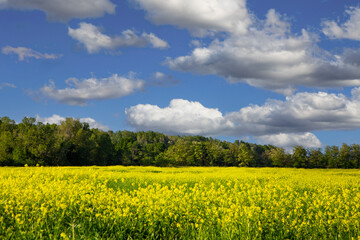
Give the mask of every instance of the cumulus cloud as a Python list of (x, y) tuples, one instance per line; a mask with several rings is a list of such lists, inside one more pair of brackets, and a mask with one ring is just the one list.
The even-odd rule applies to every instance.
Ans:
[(49, 85), (46, 85), (42, 88), (40, 90), (44, 95), (48, 97), (56, 100), (62, 103), (73, 105), (86, 105), (89, 100), (101, 100), (115, 98), (120, 98), (131, 94), (136, 91), (143, 90), (145, 85), (144, 81), (135, 78), (131, 75), (127, 77), (118, 76), (117, 74), (113, 74), (113, 75), (107, 78), (98, 79), (96, 78), (92, 78), (81, 80), (75, 78), (71, 78), (66, 80), (67, 88), (61, 89), (57, 89), (54, 82), (51, 81)]
[(154, 73), (150, 79), (149, 85), (159, 86), (170, 86), (178, 84), (180, 81), (176, 79), (171, 75), (168, 75), (161, 72), (158, 72)]
[(258, 136), (256, 139), (260, 144), (269, 144), (273, 145), (287, 149), (291, 149), (293, 146), (298, 145), (310, 148), (320, 148), (322, 145), (320, 141), (314, 134), (308, 132), (306, 133), (293, 133), (287, 134), (283, 133), (271, 135)]
[(126, 110), (125, 112), (128, 122), (137, 130), (150, 130), (168, 133), (171, 134), (182, 134), (205, 135), (215, 135), (229, 127), (221, 112), (217, 109), (206, 108), (198, 102), (193, 102), (181, 99), (173, 99), (168, 107), (162, 108), (154, 105), (144, 104), (146, 105), (141, 104), (134, 106)]
[(157, 0), (131, 0), (138, 4), (141, 8), (145, 10), (149, 19), (156, 24), (170, 24), (187, 29), (194, 35), (199, 36), (203, 36), (214, 32), (223, 31), (245, 33), (251, 21), (246, 6), (246, 0), (209, 0), (205, 1), (201, 0), (173, 0), (169, 1)]
[(223, 114), (217, 109), (207, 108), (198, 102), (192, 102), (181, 99), (175, 99), (171, 101), (169, 106), (164, 108), (154, 105), (145, 105), (141, 104), (131, 107), (125, 111), (128, 123), (137, 130), (153, 130), (173, 134), (196, 134), (208, 136), (253, 136), (261, 140), (271, 143), (276, 140), (287, 139), (293, 143), (298, 143), (304, 145), (307, 140), (311, 146), (319, 146), (319, 143), (312, 134), (307, 132), (326, 130), (347, 130), (360, 128), (360, 88), (354, 88), (352, 91), (352, 96), (349, 98), (341, 94), (336, 94), (321, 92), (317, 92), (311, 93), (305, 92), (286, 97), (285, 101), (275, 100), (268, 100), (264, 105), (251, 105), (240, 109), (240, 110)]
[(114, 5), (111, 1), (107, 0), (75, 0), (77, 1), (69, 0), (0, 0), (0, 9), (5, 8), (17, 9), (24, 10), (40, 10), (45, 12), (49, 20), (56, 21), (67, 21), (73, 18), (89, 18), (100, 17), (106, 14), (114, 14), (116, 5)]
[[(269, 10), (264, 20), (259, 18), (247, 10), (246, 0), (228, 0), (224, 1), (216, 0), (174, 0), (170, 1), (152, 0), (132, 0), (144, 9), (149, 19), (158, 24), (168, 24), (187, 29), (195, 36), (209, 36), (212, 41), (206, 45), (197, 40), (192, 41), (193, 51), (187, 55), (167, 58), (164, 63), (173, 70), (206, 75), (213, 74), (226, 79), (231, 83), (243, 82), (253, 86), (275, 91), (289, 96), (294, 93), (298, 86), (317, 87), (323, 88), (332, 87), (360, 86), (360, 69), (357, 62), (350, 61), (347, 50), (337, 56), (320, 48), (317, 44), (319, 37), (303, 29), (300, 33), (291, 32), (291, 24), (282, 16), (273, 9)], [(360, 38), (360, 8), (349, 8), (350, 20), (339, 27), (335, 22), (324, 21), (324, 32), (333, 37)], [(351, 59), (360, 59), (360, 51), (353, 50)]]
[[(291, 33), (290, 24), (282, 20), (280, 15), (273, 10), (269, 10), (265, 20), (258, 21), (257, 27), (249, 28), (247, 34), (232, 34), (223, 40), (216, 39), (206, 47), (196, 47), (190, 55), (166, 59), (165, 64), (174, 70), (203, 74), (214, 74), (223, 77), (232, 83), (239, 82), (244, 82), (250, 85), (279, 92), (290, 96), (299, 85), (311, 87), (327, 87), (360, 86), (360, 69), (357, 62), (350, 62), (347, 52), (337, 56), (333, 56), (316, 46), (317, 37), (302, 29), (301, 35)], [(360, 59), (360, 51), (352, 51), (352, 59)]]
[(89, 53), (95, 53), (101, 50), (105, 49), (112, 50), (116, 49), (120, 47), (144, 47), (148, 45), (152, 46), (154, 48), (164, 49), (169, 47), (167, 42), (159, 38), (152, 33), (144, 33), (139, 36), (132, 30), (127, 30), (123, 31), (121, 35), (112, 37), (102, 33), (101, 29), (98, 27), (88, 23), (82, 22), (77, 29), (68, 28), (68, 34), (74, 39), (78, 41), (83, 44)]
[(243, 127), (252, 129), (247, 131), (253, 135), (268, 135), (282, 133), (297, 133), (313, 131), (326, 130), (355, 129), (360, 127), (360, 109), (359, 88), (354, 88), (352, 92), (352, 97), (348, 98), (341, 94), (331, 94), (323, 92), (311, 93), (303, 92), (287, 97), (285, 101), (269, 100), (262, 106), (254, 105), (243, 108), (236, 112), (228, 113), (226, 118), (235, 123), (237, 128), (233, 130), (239, 134), (244, 132)]
[[(55, 124), (59, 125), (61, 122), (67, 120), (65, 119), (67, 118), (54, 114), (50, 117), (41, 117), (38, 115), (36, 115), (36, 120), (37, 122), (41, 122), (45, 124)], [(99, 129), (104, 131), (108, 131), (109, 129), (109, 127), (100, 123), (95, 120), (91, 118), (80, 118), (79, 121), (81, 122), (88, 123), (91, 129), (92, 128)]]
[(350, 39), (360, 41), (360, 8), (358, 7), (351, 7), (345, 11), (348, 16), (349, 14), (349, 19), (345, 22), (339, 25), (337, 22), (328, 20), (327, 21), (323, 21), (322, 26), (323, 24), (323, 28), (322, 30), (324, 34), (331, 38), (344, 39)]
[(41, 53), (32, 49), (23, 47), (16, 47), (16, 48), (9, 46), (7, 46), (2, 48), (2, 53), (7, 55), (14, 54), (18, 55), (19, 62), (20, 61), (22, 61), (26, 59), (26, 58), (45, 59), (56, 59), (61, 57), (61, 55), (44, 53)]

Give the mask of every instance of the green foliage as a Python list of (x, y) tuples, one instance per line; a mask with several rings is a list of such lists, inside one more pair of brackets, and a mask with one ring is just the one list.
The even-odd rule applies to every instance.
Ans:
[(308, 163), (307, 150), (303, 147), (298, 145), (294, 147), (294, 151), (292, 155), (292, 165), (297, 168), (303, 168), (308, 167)]
[(327, 160), (327, 167), (332, 168), (338, 168), (339, 166), (338, 158), (339, 152), (339, 148), (336, 146), (326, 146), (325, 149), (325, 157)]
[(308, 159), (309, 162), (308, 163), (310, 168), (319, 168), (324, 167), (326, 166), (324, 157), (321, 151), (321, 149), (310, 149)]
[(273, 166), (278, 167), (285, 167), (289, 166), (290, 155), (286, 154), (284, 149), (282, 148), (273, 148), (268, 150), (267, 149), (266, 153)]
[(241, 166), (254, 166), (255, 162), (255, 155), (253, 150), (251, 149), (250, 144), (242, 142), (239, 146), (238, 149), (238, 156), (237, 154), (238, 160), (238, 165)]
[(82, 123), (77, 119), (67, 118), (58, 125), (38, 123), (34, 118), (24, 118), (22, 122), (18, 124), (7, 117), (1, 117), (0, 122), (0, 166), (34, 166), (38, 165), (45, 166), (76, 166), (99, 165), (155, 166), (232, 166), (255, 167), (286, 167), (309, 168), (360, 168), (360, 145), (355, 144), (351, 145), (343, 144), (340, 148), (336, 146), (325, 146), (324, 154), (320, 149), (307, 149), (301, 146), (295, 146), (291, 155), (282, 148), (267, 145), (258, 145), (237, 140), (233, 143), (200, 136), (169, 136), (151, 131), (146, 132), (112, 131), (105, 132), (98, 129), (91, 129), (87, 123)]

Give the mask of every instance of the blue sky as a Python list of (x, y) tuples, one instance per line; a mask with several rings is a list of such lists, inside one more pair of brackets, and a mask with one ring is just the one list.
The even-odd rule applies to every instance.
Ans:
[(230, 140), (240, 139), (263, 144), (271, 144), (287, 148), (299, 144), (309, 147), (360, 143), (360, 8), (359, 1), (316, 0), (312, 1), (277, 0), (272, 1), (256, 0), (251, 1), (237, 0), (126, 0), (122, 1), (100, 0), (0, 0), (0, 116), (8, 116), (19, 123), (25, 115), (46, 123), (58, 123), (66, 117), (78, 118), (94, 127), (106, 130), (152, 130), (174, 135), (196, 134)]

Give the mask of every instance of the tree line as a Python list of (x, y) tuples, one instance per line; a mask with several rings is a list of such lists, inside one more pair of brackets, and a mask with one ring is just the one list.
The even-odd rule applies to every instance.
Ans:
[(327, 146), (323, 149), (308, 149), (301, 146), (294, 146), (292, 153), (288, 153), (284, 149), (270, 145), (260, 145), (237, 140), (233, 143), (216, 139), (199, 136), (170, 136), (152, 131), (144, 132), (119, 131), (115, 132), (111, 131), (105, 132), (98, 129), (91, 129), (88, 123), (81, 122), (77, 119), (67, 118), (58, 125), (54, 124), (44, 124), (26, 116), (19, 124), (7, 117), (0, 117), (0, 166), (22, 166), (26, 165), (33, 166), (39, 165), (44, 166), (74, 166), (107, 165), (164, 166), (221, 166), (278, 167), (317, 168), (360, 168), (360, 145), (356, 144), (348, 145), (344, 143), (341, 147), (335, 146)]

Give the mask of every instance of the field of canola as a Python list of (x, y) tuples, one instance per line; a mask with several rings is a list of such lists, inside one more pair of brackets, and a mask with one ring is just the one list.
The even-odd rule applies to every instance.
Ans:
[(317, 170), (260, 168), (166, 168), (144, 167), (117, 167), (48, 167), (0, 168), (0, 239), (7, 239), (353, 239), (358, 239), (360, 235), (360, 170)]

